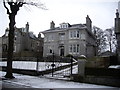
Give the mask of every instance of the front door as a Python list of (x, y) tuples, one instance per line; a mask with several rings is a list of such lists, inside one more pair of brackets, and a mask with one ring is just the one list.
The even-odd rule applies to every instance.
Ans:
[(64, 56), (64, 48), (61, 48), (60, 51), (60, 56)]

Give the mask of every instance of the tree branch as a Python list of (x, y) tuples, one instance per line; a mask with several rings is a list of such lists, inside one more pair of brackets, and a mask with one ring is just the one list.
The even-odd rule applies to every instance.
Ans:
[(23, 4), (25, 4), (35, 6), (44, 10), (48, 10), (47, 9), (44, 5), (45, 4), (40, 3), (28, 2), (30, 3), (26, 2), (23, 2)]
[(3, 4), (7, 11), (7, 14), (10, 14), (10, 12), (5, 3), (5, 1), (3, 1)]
[(13, 2), (8, 2), (9, 5), (12, 6)]
[(24, 3), (23, 2), (19, 2), (18, 5), (20, 7), (22, 7)]

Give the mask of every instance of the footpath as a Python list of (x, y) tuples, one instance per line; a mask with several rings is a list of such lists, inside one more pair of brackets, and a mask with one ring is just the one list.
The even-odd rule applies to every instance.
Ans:
[(16, 90), (16, 87), (19, 90), (21, 87), (21, 90), (24, 90), (24, 88), (33, 88), (30, 90), (35, 90), (37, 89), (44, 90), (48, 89), (46, 90), (55, 90), (62, 89), (60, 90), (67, 89), (71, 90), (76, 89), (81, 90), (79, 89), (92, 90), (96, 90), (94, 89), (99, 90), (120, 90), (120, 88), (108, 86), (99, 85), (91, 84), (82, 83), (74, 82), (67, 80), (60, 80), (59, 78), (59, 80), (52, 78), (44, 76), (32, 76), (20, 74), (15, 74), (17, 73), (12, 74), (16, 77), (13, 79), (8, 79), (4, 78), (5, 72), (0, 71), (0, 77), (2, 80), (1, 82), (0, 80), (2, 90), (7, 90), (3, 88), (14, 88), (14, 90)]

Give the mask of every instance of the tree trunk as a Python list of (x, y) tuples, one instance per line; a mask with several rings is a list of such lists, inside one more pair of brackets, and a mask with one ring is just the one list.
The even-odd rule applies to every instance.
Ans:
[(112, 45), (110, 41), (110, 52), (112, 55)]
[(15, 20), (15, 14), (11, 13), (9, 15), (10, 24), (9, 22), (9, 29), (8, 42), (8, 49), (7, 62), (7, 71), (5, 77), (7, 78), (11, 78), (11, 79), (15, 77), (13, 76), (12, 71), (12, 65), (13, 57), (14, 43), (14, 34), (15, 28), (14, 30)]
[[(112, 46), (111, 41), (112, 41), (111, 37), (109, 37), (110, 39), (109, 44), (110, 48), (110, 52), (112, 55)], [(112, 35), (111, 34), (111, 36), (112, 36)]]

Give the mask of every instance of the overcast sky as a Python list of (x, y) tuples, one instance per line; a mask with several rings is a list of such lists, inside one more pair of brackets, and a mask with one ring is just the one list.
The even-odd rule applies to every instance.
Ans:
[[(17, 14), (16, 19), (16, 25), (18, 28), (23, 27), (25, 27), (25, 25), (28, 21), (30, 26), (30, 31), (35, 32), (33, 33), (37, 35), (40, 32), (46, 30), (50, 28), (50, 22), (53, 21), (55, 22), (55, 26), (58, 27), (60, 23), (66, 22), (72, 24), (76, 24), (80, 23), (84, 24), (86, 19), (85, 19), (88, 14), (92, 21), (92, 25), (94, 25), (104, 30), (106, 29), (114, 26), (114, 21), (116, 9), (118, 8), (118, 1), (120, 0), (41, 0), (42, 3), (44, 3), (48, 10), (44, 10), (31, 6), (25, 6), (21, 7)], [(9, 21), (7, 13), (6, 15), (6, 10), (3, 6), (3, 4), (4, 3), (0, 2), (0, 36), (1, 36), (5, 33), (5, 29), (8, 27)]]

